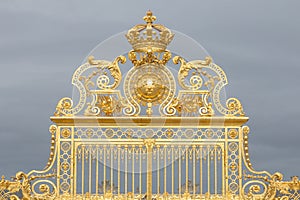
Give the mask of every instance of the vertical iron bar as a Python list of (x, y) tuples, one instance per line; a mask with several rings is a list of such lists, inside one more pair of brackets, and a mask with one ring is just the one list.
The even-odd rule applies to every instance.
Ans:
[(210, 146), (208, 146), (207, 157), (207, 163), (208, 171), (208, 175), (207, 180), (208, 178), (207, 182), (208, 180), (207, 184), (208, 188), (208, 193), (210, 196)]
[(195, 145), (193, 145), (192, 149), (193, 147), (193, 197), (195, 200), (196, 186), (196, 171), (195, 156)]
[(103, 180), (104, 178), (103, 183), (103, 192), (105, 195), (106, 191), (106, 145), (104, 145), (103, 150), (104, 153), (103, 158), (103, 168), (104, 166), (103, 171), (103, 176), (104, 174), (103, 178), (104, 176)]
[(81, 179), (82, 187), (82, 194), (84, 194), (84, 161), (85, 163), (84, 159), (85, 155), (84, 154), (84, 148), (85, 148), (83, 144), (82, 146), (82, 181)]
[(203, 191), (203, 151), (202, 153), (203, 149), (202, 145), (200, 145), (200, 194), (202, 197)]
[(166, 164), (167, 161), (167, 157), (166, 153), (167, 149), (166, 151), (166, 145), (164, 145), (164, 193), (168, 192), (167, 191), (167, 162)]
[(77, 194), (77, 188), (76, 190), (77, 184), (77, 165), (78, 161), (77, 158), (78, 160), (77, 155), (78, 152), (77, 149), (78, 148), (75, 144), (74, 147), (75, 145), (74, 150), (75, 157), (74, 160), (74, 172), (73, 176), (74, 182), (73, 181), (74, 186), (73, 197)]
[(171, 173), (172, 179), (172, 196), (174, 196), (174, 174), (175, 176), (174, 171), (174, 161), (175, 163), (174, 154), (174, 146), (173, 145), (171, 146), (172, 150), (172, 175)]
[(182, 160), (181, 155), (181, 148), (179, 145), (179, 150), (178, 154), (179, 156), (178, 171), (179, 175), (178, 173), (179, 176), (178, 181), (179, 189), (178, 193), (179, 191), (179, 195), (181, 195), (181, 158)]
[(135, 193), (134, 186), (135, 186), (134, 179), (134, 166), (135, 156), (134, 151), (135, 153), (135, 146), (132, 146), (132, 193), (134, 194)]
[(189, 150), (187, 145), (186, 148), (186, 155), (185, 153), (186, 158), (185, 163), (186, 161), (186, 167), (185, 165), (186, 171), (186, 184), (185, 182), (186, 186), (185, 191), (187, 194), (189, 192), (188, 185), (189, 187), (188, 182), (188, 174), (189, 170), (188, 167), (189, 151), (188, 153)]
[(159, 186), (160, 180), (160, 171), (159, 168), (160, 170), (159, 166), (160, 162), (159, 163), (160, 155), (160, 148), (161, 147), (157, 146), (157, 194), (161, 193), (160, 192), (159, 190), (160, 184)]
[(145, 142), (147, 150), (147, 200), (152, 200), (152, 154), (154, 142), (152, 141), (148, 141), (146, 140)]
[[(222, 167), (221, 174), (222, 172), (222, 194), (225, 195), (225, 172), (224, 174), (225, 167)], [(224, 151), (223, 153), (224, 149), (223, 148), (225, 147), (222, 147), (221, 152), (221, 166), (225, 166), (224, 163), (224, 159), (225, 161), (224, 156)]]
[(142, 191), (142, 146), (139, 146), (140, 150), (140, 155), (139, 159), (140, 161), (139, 166), (140, 170), (139, 181), (139, 192), (141, 197)]
[(99, 171), (98, 173), (99, 169), (99, 159), (98, 161), (99, 157), (99, 151), (98, 153), (99, 149), (97, 148), (99, 148), (97, 144), (96, 149), (96, 161), (95, 159), (96, 163), (96, 196), (98, 196), (98, 192), (99, 182)]
[(120, 145), (118, 145), (118, 195), (120, 195), (120, 184), (121, 180), (120, 179), (120, 164), (121, 166), (120, 161)]
[(127, 170), (128, 172), (127, 166), (128, 168), (127, 164), (129, 163), (127, 163), (128, 159), (127, 161), (128, 157), (128, 145), (125, 145), (125, 157), (124, 155), (125, 161), (125, 185), (124, 183), (125, 187), (124, 190), (125, 188), (125, 194), (129, 193), (128, 192), (128, 174)]
[(214, 154), (215, 163), (215, 167), (214, 165), (215, 169), (214, 172), (215, 170), (215, 194), (217, 194), (217, 146), (215, 146), (214, 150), (215, 156)]
[(114, 183), (113, 178), (113, 162), (114, 158), (113, 160), (114, 156), (114, 148), (111, 144), (110, 149), (110, 157), (111, 161), (110, 168), (111, 168), (110, 175), (111, 184), (110, 189), (111, 187), (111, 192), (113, 195), (113, 181)]
[(89, 149), (89, 192), (91, 195), (92, 187), (92, 155), (90, 154), (92, 154), (91, 150), (92, 152), (92, 148), (90, 144)]

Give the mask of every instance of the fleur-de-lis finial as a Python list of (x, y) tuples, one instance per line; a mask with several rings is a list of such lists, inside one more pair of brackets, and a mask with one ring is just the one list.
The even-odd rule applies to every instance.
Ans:
[(156, 19), (156, 17), (152, 15), (152, 11), (150, 10), (148, 10), (146, 14), (147, 15), (143, 17), (145, 18), (143, 18), (145, 22), (149, 25), (151, 25)]

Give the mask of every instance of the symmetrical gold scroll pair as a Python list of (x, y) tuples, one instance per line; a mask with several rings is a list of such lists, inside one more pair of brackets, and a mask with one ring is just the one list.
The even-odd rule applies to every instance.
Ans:
[[(207, 111), (202, 113), (210, 116), (214, 114), (212, 107), (215, 107), (222, 115), (231, 116), (239, 115), (243, 116), (244, 114), (242, 106), (239, 100), (235, 98), (229, 98), (226, 102), (226, 107), (223, 106), (221, 102), (220, 95), (221, 91), (228, 82), (226, 75), (220, 67), (213, 63), (211, 58), (207, 57), (205, 61), (198, 60), (187, 62), (182, 58), (176, 55), (173, 59), (174, 64), (182, 63), (181, 64), (178, 74), (178, 83), (184, 90), (182, 91), (189, 91), (197, 93), (201, 89), (203, 85), (209, 88), (209, 96), (212, 98), (213, 104), (206, 102), (205, 109)], [(59, 101), (56, 109), (55, 116), (61, 115), (70, 116), (77, 114), (82, 110), (86, 103), (86, 98), (90, 93), (89, 86), (93, 86), (95, 84), (90, 80), (94, 76), (99, 75), (97, 85), (100, 90), (112, 90), (117, 88), (121, 80), (121, 74), (118, 62), (124, 63), (126, 61), (125, 57), (120, 56), (112, 63), (105, 61), (96, 61), (89, 57), (89, 62), (83, 65), (77, 69), (73, 76), (72, 83), (78, 88), (80, 96), (78, 104), (73, 109), (73, 101), (69, 98), (64, 98)], [(154, 57), (150, 60), (136, 60), (135, 53), (133, 51), (129, 53), (129, 57), (135, 66), (143, 66), (147, 62), (157, 65), (163, 66), (170, 58), (170, 55), (167, 51), (164, 55), (165, 59), (158, 60)], [(111, 103), (115, 100), (114, 105), (118, 105), (118, 101), (124, 105), (124, 101), (126, 102), (129, 100), (123, 99), (120, 95), (119, 99), (115, 99), (110, 96), (102, 97), (106, 101), (101, 101), (100, 105), (102, 106), (104, 110), (112, 107)], [(173, 107), (179, 111), (178, 102), (181, 98), (179, 96), (174, 99), (172, 104), (170, 104), (168, 109), (172, 109)], [(94, 72), (90, 76), (85, 77), (80, 74), (91, 68), (96, 68), (99, 70)], [(110, 80), (108, 76), (102, 71), (107, 68), (111, 72), (111, 76), (115, 79), (113, 83), (109, 84)], [(189, 84), (186, 84), (185, 80), (188, 76), (191, 70), (195, 70), (189, 78)], [(203, 69), (211, 70), (217, 75), (213, 76)], [(108, 116), (112, 111), (112, 109), (107, 110)], [(125, 111), (126, 116), (126, 111), (133, 109), (128, 107)], [(204, 83), (203, 76), (207, 79)], [(86, 110), (92, 110), (91, 106)], [(169, 113), (176, 114), (170, 110)], [(172, 76), (170, 73), (168, 76)]]

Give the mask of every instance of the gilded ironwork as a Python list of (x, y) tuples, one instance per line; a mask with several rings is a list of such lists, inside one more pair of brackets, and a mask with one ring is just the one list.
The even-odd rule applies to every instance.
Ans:
[[(54, 124), (50, 126), (51, 140), (49, 160), (44, 170), (34, 170), (28, 173), (18, 172), (12, 180), (5, 180), (4, 176), (0, 181), (0, 200), (12, 199), (16, 200), (43, 199), (149, 199), (199, 199), (256, 200), (300, 200), (300, 181), (296, 176), (290, 181), (284, 181), (281, 173), (270, 174), (267, 170), (258, 172), (253, 169), (250, 159), (248, 139), (250, 130), (248, 126), (243, 125), (249, 120), (245, 115), (241, 102), (234, 97), (221, 102), (221, 92), (228, 83), (225, 72), (208, 57), (203, 60), (186, 60), (179, 55), (174, 56), (167, 48), (174, 36), (171, 30), (160, 24), (153, 24), (156, 19), (149, 10), (144, 18), (145, 24), (135, 26), (127, 32), (126, 37), (133, 49), (118, 57), (114, 61), (96, 60), (92, 56), (73, 73), (72, 83), (77, 90), (79, 99), (66, 97), (59, 100), (52, 120)], [(123, 70), (125, 64), (133, 66), (128, 70)], [(132, 63), (125, 63), (128, 58)], [(177, 66), (178, 70), (174, 73)]]
[[(225, 73), (220, 67), (213, 63), (211, 57), (206, 57), (204, 61), (200, 60), (196, 60), (187, 62), (182, 57), (178, 56), (172, 57), (172, 53), (167, 49), (167, 45), (172, 41), (174, 34), (167, 28), (162, 25), (153, 24), (155, 18), (149, 10), (145, 19), (146, 25), (137, 25), (128, 31), (126, 37), (133, 48), (127, 55), (128, 59), (132, 62), (134, 67), (129, 70), (125, 75), (125, 79), (123, 83), (124, 97), (119, 87), (122, 79), (122, 74), (118, 63), (124, 64), (126, 61), (126, 56), (119, 56), (112, 62), (101, 60), (95, 60), (93, 56), (89, 57), (87, 62), (78, 68), (73, 75), (72, 84), (79, 90), (79, 101), (74, 108), (72, 98), (64, 98), (59, 101), (56, 109), (55, 116), (74, 116), (84, 110), (84, 114), (88, 116), (137, 116), (141, 114), (141, 110), (146, 107), (146, 116), (151, 116), (157, 112), (162, 116), (211, 116), (219, 114), (229, 116), (244, 115), (243, 109), (239, 100), (235, 98), (229, 98), (226, 102), (225, 106), (221, 104), (220, 94), (225, 85), (227, 85), (227, 78)], [(174, 75), (168, 67), (168, 62), (172, 58), (174, 64), (180, 63), (180, 68), (177, 75), (178, 82), (177, 86)], [(179, 90), (177, 94), (177, 88), (178, 86)]]

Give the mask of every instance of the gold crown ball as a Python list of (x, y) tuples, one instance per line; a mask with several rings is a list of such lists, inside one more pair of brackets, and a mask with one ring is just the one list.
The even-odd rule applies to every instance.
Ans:
[(146, 23), (147, 24), (141, 24), (137, 25), (132, 28), (127, 32), (126, 37), (128, 41), (136, 52), (143, 52), (147, 51), (148, 48), (151, 47), (153, 52), (161, 52), (165, 51), (167, 47), (172, 40), (174, 36), (174, 35), (171, 31), (171, 30), (160, 24), (153, 24), (153, 23), (156, 19), (156, 17), (152, 15), (152, 11), (148, 11), (145, 17), (143, 18)]

